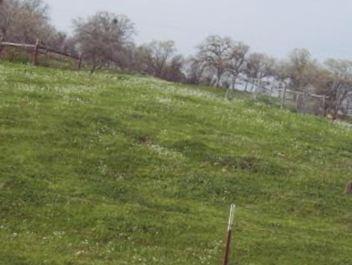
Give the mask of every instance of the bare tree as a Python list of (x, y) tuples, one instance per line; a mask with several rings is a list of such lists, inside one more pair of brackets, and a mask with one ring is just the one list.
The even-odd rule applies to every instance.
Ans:
[(237, 43), (233, 42), (230, 48), (229, 58), (226, 61), (226, 71), (231, 75), (232, 79), (232, 88), (234, 89), (236, 85), (236, 82), (241, 72), (242, 73), (243, 72), (246, 58), (246, 56), (249, 50), (249, 46), (241, 42)]
[(0, 40), (5, 41), (9, 41), (30, 43), (34, 43), (38, 39), (47, 40), (55, 30), (49, 23), (48, 16), (48, 6), (41, 0), (4, 0), (0, 7)]
[(137, 70), (156, 77), (171, 81), (181, 82), (185, 81), (185, 76), (183, 72), (184, 62), (184, 58), (176, 53), (176, 49), (174, 41), (153, 41), (137, 48), (136, 53), (136, 64)]
[(317, 86), (319, 93), (327, 96), (326, 108), (326, 112), (333, 116), (331, 118), (335, 119), (340, 115), (345, 114), (345, 110), (344, 105), (346, 99), (348, 95), (352, 93), (352, 61), (348, 60), (328, 59), (324, 64), (324, 69), (322, 69), (319, 76), (316, 80)]
[(245, 68), (244, 71), (246, 75), (248, 80), (252, 85), (252, 90), (253, 90), (255, 83), (256, 79), (260, 82), (265, 78), (270, 76), (274, 76), (275, 74), (275, 59), (265, 54), (259, 53), (251, 53), (246, 60)]
[(6, 0), (5, 2), (2, 0), (0, 4), (0, 41), (2, 41), (6, 39), (7, 33), (9, 26), (10, 23), (9, 18), (10, 18), (9, 13), (9, 4)]
[(185, 64), (185, 69), (187, 82), (193, 84), (200, 84), (202, 81), (203, 76), (204, 72), (204, 68), (203, 68), (201, 63), (196, 57), (192, 57), (188, 59)]
[(184, 68), (184, 59), (182, 55), (175, 55), (168, 64), (163, 78), (169, 81), (176, 82), (184, 82), (186, 81), (186, 77), (183, 70)]
[(318, 68), (317, 63), (314, 59), (313, 60), (309, 51), (305, 49), (295, 49), (290, 53), (288, 62), (286, 66), (289, 74), (290, 81), (290, 85), (291, 89), (301, 91), (306, 91), (310, 84), (314, 81), (313, 79)]
[(91, 73), (100, 68), (106, 66), (115, 66), (124, 67), (123, 60), (126, 50), (130, 44), (132, 37), (135, 33), (134, 24), (125, 16), (107, 12), (99, 12), (96, 14), (86, 19), (79, 19), (74, 21), (74, 29), (75, 37), (79, 50), (86, 61), (91, 64)]
[[(69, 39), (65, 33), (59, 32), (49, 23), (48, 14), (48, 6), (41, 0), (4, 0), (0, 5), (0, 41), (5, 41), (25, 43), (35, 43), (37, 39), (40, 39), (42, 43), (54, 49), (61, 50), (67, 49), (68, 44), (72, 44), (72, 41), (66, 41)], [(72, 45), (69, 49), (72, 50)]]
[(145, 44), (138, 48), (138, 56), (140, 65), (143, 71), (149, 74), (162, 78), (167, 66), (171, 61), (176, 52), (175, 43), (172, 41), (152, 41), (151, 43)]
[(3, 0), (1, 4), (0, 5), (0, 41), (4, 41), (8, 40), (8, 36), (11, 30), (13, 25), (19, 17), (18, 16), (18, 15), (20, 11), (20, 2), (15, 0)]
[(227, 37), (213, 36), (209, 36), (198, 48), (197, 60), (201, 63), (203, 69), (210, 71), (215, 73), (216, 79), (216, 84), (215, 82), (216, 87), (221, 87), (221, 80), (223, 76), (227, 70), (231, 56), (232, 56), (234, 43), (232, 39)]
[(290, 75), (289, 66), (286, 60), (278, 60), (274, 63), (273, 68), (273, 76), (276, 81), (280, 83), (284, 83), (287, 85), (289, 84), (290, 80)]

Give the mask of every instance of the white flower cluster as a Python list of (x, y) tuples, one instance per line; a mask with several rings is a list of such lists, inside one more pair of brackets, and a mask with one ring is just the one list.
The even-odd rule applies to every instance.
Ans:
[(170, 159), (178, 160), (185, 159), (185, 158), (182, 153), (160, 146), (161, 145), (151, 144), (153, 145), (148, 145), (149, 149), (153, 152), (161, 157), (172, 158)]

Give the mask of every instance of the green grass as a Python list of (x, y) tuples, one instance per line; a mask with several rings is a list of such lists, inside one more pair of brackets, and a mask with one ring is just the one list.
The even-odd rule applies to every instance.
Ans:
[(166, 265), (220, 264), (229, 205), (235, 202), (238, 206), (235, 226), (232, 264), (268, 265), (273, 264), (335, 265), (352, 264), (352, 197), (343, 194), (345, 184), (352, 178), (352, 131), (316, 117), (295, 114), (264, 103), (251, 101), (241, 94), (231, 103), (223, 99), (224, 92), (216, 89), (177, 85), (145, 77), (102, 73), (91, 76), (85, 72), (64, 71), (13, 64), (0, 63), (0, 264), (9, 265), (63, 264), (126, 265), (157, 264)]

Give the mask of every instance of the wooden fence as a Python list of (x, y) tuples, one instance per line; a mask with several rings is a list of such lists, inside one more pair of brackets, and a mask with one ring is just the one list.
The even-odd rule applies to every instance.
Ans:
[(302, 113), (311, 113), (317, 115), (325, 116), (327, 114), (326, 111), (328, 97), (324, 95), (318, 95), (313, 93), (290, 90), (285, 87), (277, 90), (277, 91), (281, 100), (281, 107), (291, 107)]
[(5, 47), (10, 47), (24, 49), (28, 51), (28, 50), (32, 53), (31, 60), (32, 64), (34, 65), (38, 65), (38, 55), (41, 54), (46, 54), (44, 55), (51, 54), (58, 55), (64, 57), (69, 58), (76, 61), (77, 69), (80, 70), (82, 65), (82, 56), (77, 56), (73, 55), (63, 52), (52, 49), (42, 44), (41, 44), (40, 40), (37, 40), (35, 44), (14, 43), (10, 42), (0, 42), (0, 56), (2, 51)]

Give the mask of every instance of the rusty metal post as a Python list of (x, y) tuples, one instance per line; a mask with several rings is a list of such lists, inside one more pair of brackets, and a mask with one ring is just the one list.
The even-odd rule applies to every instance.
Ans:
[(35, 66), (38, 64), (38, 53), (39, 49), (40, 41), (41, 40), (37, 39), (33, 52), (32, 64)]
[(233, 203), (230, 208), (230, 212), (228, 224), (227, 233), (225, 250), (224, 257), (223, 265), (229, 265), (230, 256), (231, 250), (232, 230), (234, 222), (234, 216), (236, 207)]

